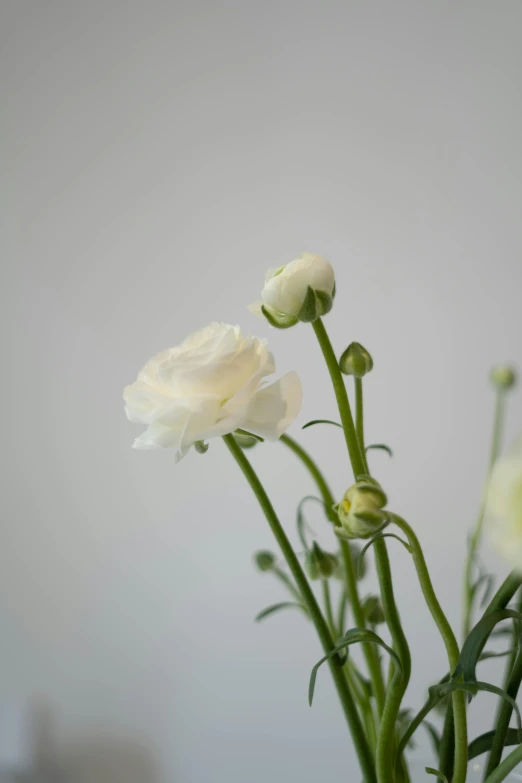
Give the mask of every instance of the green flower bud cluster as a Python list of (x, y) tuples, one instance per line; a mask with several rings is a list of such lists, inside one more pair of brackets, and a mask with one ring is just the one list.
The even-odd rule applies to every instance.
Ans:
[(371, 594), (365, 597), (362, 602), (362, 609), (366, 621), (371, 625), (381, 624), (385, 622), (384, 612), (380, 598), (376, 595)]
[(311, 580), (327, 579), (333, 575), (338, 567), (339, 563), (338, 559), (335, 555), (322, 550), (318, 544), (314, 542), (312, 548), (306, 552), (305, 561), (305, 569), (308, 576)]
[(339, 364), (341, 371), (347, 375), (352, 375), (357, 378), (362, 378), (373, 369), (373, 360), (369, 352), (358, 342), (352, 342), (343, 353), (340, 359)]
[(386, 524), (388, 516), (384, 508), (387, 502), (386, 496), (379, 484), (368, 478), (355, 484), (347, 490), (337, 507), (337, 511), (340, 527), (333, 528), (338, 536), (349, 539), (369, 538)]

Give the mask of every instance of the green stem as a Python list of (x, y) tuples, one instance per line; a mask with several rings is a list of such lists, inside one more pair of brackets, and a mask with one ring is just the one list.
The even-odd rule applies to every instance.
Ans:
[(486, 609), (484, 614), (488, 614), (499, 609), (502, 609), (506, 607), (512, 599), (517, 591), (522, 585), (522, 574), (515, 571), (512, 571), (499, 588), (491, 600)]
[(302, 602), (302, 597), (300, 593), (292, 582), (290, 578), (279, 568), (275, 567), (272, 571), (277, 578), (282, 582), (292, 595), (298, 602)]
[[(328, 518), (333, 522), (338, 522), (333, 512), (334, 498), (330, 489), (321, 471), (311, 456), (294, 439), (287, 435), (283, 435), (280, 439), (301, 461), (309, 471), (317, 486), (325, 505)], [(357, 586), (355, 567), (348, 542), (342, 539), (340, 545), (344, 568), (346, 593), (356, 627), (366, 628), (365, 621)], [(378, 713), (381, 716), (384, 707), (385, 695), (385, 688), (378, 655), (374, 645), (367, 643), (363, 643), (363, 651), (374, 690)]]
[[(314, 624), (325, 653), (330, 653), (334, 647), (334, 642), (327, 624), (320, 609), (314, 594), (302, 569), (298, 559), (263, 486), (245, 454), (232, 435), (224, 435), (223, 439), (249, 483), (263, 511), (274, 536), (286, 560)], [(365, 783), (376, 783), (376, 775), (371, 750), (344, 673), (335, 655), (328, 660), (329, 666), (352, 738), (362, 771)]]
[(364, 414), (363, 393), (362, 378), (354, 377), (355, 399), (355, 422), (357, 437), (361, 452), (365, 465), (365, 469), (366, 473), (369, 473), (365, 449), (364, 426)]
[(486, 779), (485, 783), (500, 783), (505, 780), (508, 775), (522, 762), (522, 745), (520, 745), (506, 757), (506, 758)]
[[(464, 573), (464, 604), (463, 627), (463, 639), (467, 638), (472, 626), (473, 596), (473, 572), (482, 536), (486, 505), (484, 491), (477, 522), (469, 540), (468, 551)], [(503, 428), (505, 405), (505, 390), (498, 389), (496, 399), (495, 412), (487, 475), (488, 480), (492, 469), (500, 450)]]
[(394, 783), (396, 768), (396, 723), (402, 700), (409, 681), (411, 669), (411, 661), (409, 647), (403, 631), (395, 601), (389, 558), (384, 539), (377, 539), (374, 545), (381, 596), (385, 618), (390, 631), (394, 648), (401, 662), (401, 667), (394, 665), (394, 672), (387, 691), (384, 709), (382, 716), (377, 746), (376, 761), (378, 783)]
[[(457, 665), (460, 655), (459, 647), (454, 633), (435, 594), (422, 549), (416, 535), (406, 521), (396, 514), (392, 514), (391, 518), (395, 523), (405, 534), (412, 550), (412, 556), (417, 572), (420, 585), (426, 602), (443, 640), (446, 648), (450, 669), (453, 672)], [(452, 696), (454, 715), (455, 737), (455, 765), (453, 779), (453, 783), (464, 783), (467, 775), (467, 733), (466, 696), (464, 692), (456, 691)]]
[(455, 742), (454, 720), (453, 709), (453, 700), (449, 699), (445, 715), (440, 747), (439, 754), (439, 769), (449, 781), (452, 777), (454, 768)]
[(343, 376), (340, 369), (337, 358), (321, 318), (317, 318), (312, 324), (315, 333), (324, 356), (331, 379), (338, 406), (349, 455), (355, 478), (366, 473), (365, 462), (359, 444)]
[[(506, 740), (507, 733), (514, 708), (507, 700), (501, 700), (498, 707), (497, 714), (495, 722), (496, 730), (490, 754), (486, 771), (486, 776), (491, 774), (500, 764)], [(506, 672), (503, 688), (509, 696), (516, 700), (522, 679), (522, 650), (518, 647), (516, 637), (514, 641), (516, 648), (512, 654)], [(522, 612), (522, 595), (518, 603), (518, 609)]]
[(322, 589), (325, 608), (325, 615), (332, 635), (335, 639), (337, 632), (334, 618), (333, 613), (331, 600), (331, 596), (329, 584), (327, 579), (321, 580), (322, 584)]
[(347, 608), (348, 602), (346, 589), (343, 589), (341, 593), (339, 604), (338, 615), (338, 627), (339, 635), (343, 635), (345, 627), (346, 610)]

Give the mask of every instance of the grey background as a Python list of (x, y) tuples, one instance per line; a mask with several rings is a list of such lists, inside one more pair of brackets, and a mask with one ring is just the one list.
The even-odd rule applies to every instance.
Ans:
[[(486, 464), (493, 398), (486, 377), (493, 361), (521, 359), (521, 128), (522, 6), (519, 0), (448, 2), (98, 2), (3, 0), (2, 15), (4, 243), (2, 293), (2, 540), (0, 551), (1, 653), (0, 684), (6, 724), (32, 716), (39, 756), (68, 770), (72, 780), (105, 783), (314, 781), (328, 772), (346, 770), (353, 758), (329, 677), (322, 671), (313, 710), (306, 708), (307, 674), (320, 653), (311, 629), (290, 612), (255, 626), (254, 613), (282, 596), (277, 584), (253, 571), (252, 551), (272, 544), (265, 522), (224, 447), (215, 441), (205, 458), (192, 453), (176, 467), (171, 452), (132, 452), (135, 428), (124, 419), (121, 391), (148, 358), (213, 319), (230, 321), (269, 339), (281, 372), (296, 368), (304, 381), (304, 408), (293, 431), (310, 418), (336, 416), (333, 398), (310, 328), (275, 333), (245, 310), (258, 295), (266, 266), (284, 263), (304, 249), (323, 254), (335, 264), (339, 296), (327, 324), (338, 351), (357, 338), (374, 353), (375, 370), (367, 381), (367, 437), (393, 445), (395, 459), (376, 453), (371, 460), (395, 507), (413, 523), (423, 543), (440, 598), (453, 624), (459, 623), (460, 575), (467, 529), (476, 515)], [(420, 595), (408, 555), (392, 543), (396, 589), (415, 658), (409, 701), (418, 708), (428, 684), (446, 670), (444, 650)], [(252, 458), (292, 536), (296, 503), (312, 488), (307, 477), (278, 444), (257, 449)], [(302, 433), (340, 494), (352, 480), (337, 431), (319, 428)], [(31, 737), (23, 725), (15, 739), (2, 739), (4, 758), (24, 757)], [(471, 709), (475, 727), (483, 725), (495, 700), (484, 694)], [(509, 436), (522, 429), (520, 395), (510, 402)], [(315, 528), (329, 546), (329, 532), (312, 512)], [(506, 569), (488, 551), (484, 559), (502, 575)], [(425, 737), (419, 733), (418, 756), (426, 755)]]

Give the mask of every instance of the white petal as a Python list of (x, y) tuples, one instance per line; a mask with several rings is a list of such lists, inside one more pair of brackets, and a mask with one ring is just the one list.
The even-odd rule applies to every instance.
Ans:
[(248, 310), (257, 317), (264, 318), (261, 308), (263, 304), (263, 300), (257, 300), (247, 306)]
[(289, 372), (276, 382), (265, 387), (256, 393), (249, 413), (248, 420), (244, 423), (243, 428), (268, 440), (277, 440), (295, 419), (300, 410), (302, 398), (302, 389), (299, 377), (296, 372)]

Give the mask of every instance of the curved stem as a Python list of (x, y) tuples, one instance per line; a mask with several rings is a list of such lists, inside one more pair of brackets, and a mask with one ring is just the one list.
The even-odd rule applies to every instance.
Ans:
[(396, 723), (402, 700), (409, 681), (411, 669), (411, 661), (409, 647), (403, 631), (395, 601), (389, 559), (387, 549), (383, 539), (377, 539), (374, 545), (381, 596), (385, 618), (391, 634), (394, 648), (401, 662), (401, 667), (395, 665), (392, 678), (388, 688), (378, 739), (376, 761), (378, 783), (393, 783), (395, 776), (396, 746)]
[(509, 773), (515, 769), (522, 761), (522, 745), (520, 745), (506, 757), (506, 758), (486, 779), (485, 783), (500, 783), (505, 780)]
[[(334, 524), (337, 520), (333, 511), (334, 497), (321, 471), (313, 459), (300, 444), (288, 435), (283, 435), (280, 439), (302, 462), (310, 473), (315, 482), (325, 504), (328, 517)], [(340, 545), (344, 568), (346, 593), (356, 626), (362, 628), (366, 627), (365, 621), (357, 586), (355, 567), (348, 542), (341, 538)], [(385, 688), (378, 655), (374, 645), (367, 643), (362, 644), (363, 651), (374, 690), (378, 713), (381, 716), (384, 707), (385, 695)]]
[(514, 596), (517, 591), (522, 585), (522, 574), (512, 571), (499, 588), (491, 600), (486, 609), (484, 614), (488, 614), (499, 609), (505, 608)]
[[(456, 668), (460, 655), (459, 647), (454, 633), (441, 607), (434, 590), (421, 546), (415, 534), (406, 521), (396, 514), (391, 514), (392, 520), (405, 534), (411, 547), (413, 560), (416, 568), (420, 585), (427, 604), (444, 642), (451, 671)], [(466, 696), (464, 692), (456, 691), (452, 696), (454, 715), (455, 737), (455, 762), (453, 783), (465, 783), (467, 770), (467, 733)]]
[(366, 470), (365, 462), (359, 444), (343, 377), (336, 356), (321, 318), (317, 318), (312, 324), (315, 333), (324, 356), (331, 379), (337, 402), (350, 459), (355, 477), (365, 474)]
[[(330, 653), (334, 647), (332, 636), (312, 590), (268, 496), (258, 477), (246, 456), (232, 435), (224, 435), (223, 439), (249, 483), (263, 511), (274, 536), (286, 560), (314, 624), (325, 653)], [(377, 783), (371, 750), (343, 670), (337, 658), (333, 656), (328, 661), (329, 666), (352, 738), (364, 778), (365, 783)]]
[[(479, 546), (481, 541), (486, 505), (484, 492), (477, 521), (469, 540), (468, 553), (464, 573), (464, 604), (463, 627), (463, 639), (467, 638), (472, 626), (473, 594), (473, 572)], [(499, 388), (496, 398), (495, 412), (487, 475), (488, 480), (492, 467), (498, 456), (500, 449), (503, 427), (506, 391)]]

